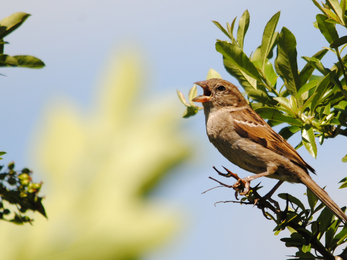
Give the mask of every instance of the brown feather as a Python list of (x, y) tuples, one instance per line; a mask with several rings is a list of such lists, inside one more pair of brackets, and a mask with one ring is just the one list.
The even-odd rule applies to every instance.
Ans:
[(239, 135), (245, 138), (248, 138), (255, 142), (260, 144), (264, 147), (269, 149), (276, 153), (286, 157), (306, 171), (309, 170), (313, 173), (315, 173), (315, 171), (310, 165), (306, 163), (293, 147), (280, 135), (273, 130), (260, 116), (249, 107), (244, 107), (246, 108), (235, 111), (231, 111), (234, 122), (235, 129)]

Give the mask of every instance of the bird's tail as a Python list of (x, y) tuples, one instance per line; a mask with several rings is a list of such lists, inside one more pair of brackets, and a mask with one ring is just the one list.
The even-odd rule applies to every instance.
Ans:
[(310, 176), (306, 175), (305, 177), (301, 178), (301, 181), (316, 195), (318, 199), (326, 205), (347, 227), (347, 217), (345, 214), (339, 207), (330, 197), (325, 190), (322, 189)]

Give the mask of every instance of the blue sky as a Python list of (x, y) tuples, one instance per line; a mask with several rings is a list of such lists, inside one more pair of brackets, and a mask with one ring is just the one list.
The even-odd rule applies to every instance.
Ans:
[[(24, 25), (5, 39), (11, 43), (5, 47), (5, 53), (12, 55), (29, 54), (40, 58), (48, 65), (42, 70), (10, 68), (2, 69), (1, 88), (0, 116), (2, 120), (1, 149), (7, 151), (6, 161), (15, 160), (19, 166), (31, 166), (28, 157), (31, 140), (46, 107), (59, 96), (66, 96), (88, 111), (98, 80), (102, 77), (110, 54), (127, 46), (138, 48), (142, 53), (153, 95), (176, 95), (176, 88), (186, 94), (193, 82), (204, 79), (209, 68), (217, 70), (225, 79), (236, 82), (224, 71), (221, 55), (214, 50), (215, 40), (226, 38), (210, 20), (218, 20), (223, 26), (248, 9), (251, 17), (250, 27), (245, 40), (245, 50), (249, 55), (260, 43), (264, 26), (274, 13), (282, 11), (277, 30), (284, 26), (293, 32), (297, 40), (298, 56), (311, 56), (327, 44), (317, 29), (312, 28), (318, 10), (311, 1), (282, 1), (236, 0), (222, 1), (162, 1), (156, 0), (144, 1), (118, 0), (85, 1), (79, 0), (45, 1), (41, 0), (22, 1), (12, 0), (5, 3), (0, 11), (1, 19), (17, 11), (32, 13)], [(201, 113), (194, 118), (182, 120), (182, 126), (192, 140), (197, 152), (191, 163), (179, 168), (161, 184), (155, 196), (166, 199), (183, 211), (187, 221), (179, 234), (168, 245), (156, 252), (149, 252), (144, 259), (236, 259), (242, 257), (249, 259), (261, 256), (267, 259), (285, 259), (285, 254), (294, 253), (272, 234), (273, 223), (261, 217), (261, 213), (254, 208), (230, 204), (221, 204), (214, 208), (213, 202), (230, 198), (230, 190), (216, 189), (202, 196), (201, 192), (216, 185), (207, 177), (214, 174), (212, 166), (224, 165), (244, 176), (248, 174), (229, 164), (209, 143), (205, 135), (203, 115)], [(327, 140), (323, 148), (319, 147), (318, 160), (313, 159), (302, 147), (298, 152), (316, 169), (318, 174), (314, 178), (321, 186), (325, 186), (339, 205), (345, 205), (345, 191), (336, 191), (337, 182), (345, 176), (345, 166), (340, 160), (346, 153), (343, 137), (335, 140)], [(301, 197), (305, 190), (303, 185), (284, 184), (279, 192), (289, 191)], [(275, 182), (271, 180), (261, 180), (264, 186), (271, 187)], [(178, 102), (176, 114), (180, 117), (184, 109)], [(331, 67), (333, 61), (329, 55), (324, 61)], [(293, 138), (290, 142), (296, 146), (298, 139)], [(304, 64), (299, 57), (299, 68)]]

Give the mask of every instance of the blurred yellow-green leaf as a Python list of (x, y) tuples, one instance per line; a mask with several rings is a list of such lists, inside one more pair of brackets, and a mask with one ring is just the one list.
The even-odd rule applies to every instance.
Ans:
[(15, 225), (1, 224), (2, 259), (135, 259), (166, 241), (177, 230), (179, 223), (179, 213), (166, 202), (153, 201), (145, 195), (154, 188), (158, 181), (174, 167), (186, 160), (190, 151), (179, 129), (180, 118), (171, 111), (176, 111), (174, 106), (175, 102), (167, 97), (139, 99), (148, 89), (144, 89), (144, 80), (141, 62), (135, 50), (121, 52), (107, 68), (106, 77), (97, 86), (95, 103), (90, 111), (82, 113), (76, 104), (65, 100), (58, 100), (47, 108), (43, 120), (38, 127), (31, 151), (37, 164), (34, 169), (44, 175), (45, 183), (42, 193), (46, 195), (45, 206), (49, 216), (49, 220), (37, 217), (34, 226), (23, 226), (19, 229)]

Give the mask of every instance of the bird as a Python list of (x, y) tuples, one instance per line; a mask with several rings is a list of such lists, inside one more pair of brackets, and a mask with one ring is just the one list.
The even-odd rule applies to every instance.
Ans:
[(222, 155), (232, 163), (247, 171), (255, 174), (242, 179), (246, 189), (242, 195), (249, 192), (249, 182), (263, 176), (293, 183), (301, 183), (305, 185), (347, 226), (347, 217), (341, 209), (317, 183), (310, 177), (309, 172), (315, 173), (315, 171), (284, 138), (272, 129), (250, 106), (242, 94), (234, 84), (225, 80), (218, 78), (213, 78), (206, 80), (193, 83), (203, 88), (203, 94), (195, 97), (192, 101), (202, 103), (204, 109), (206, 130), (209, 141), (213, 144)]

